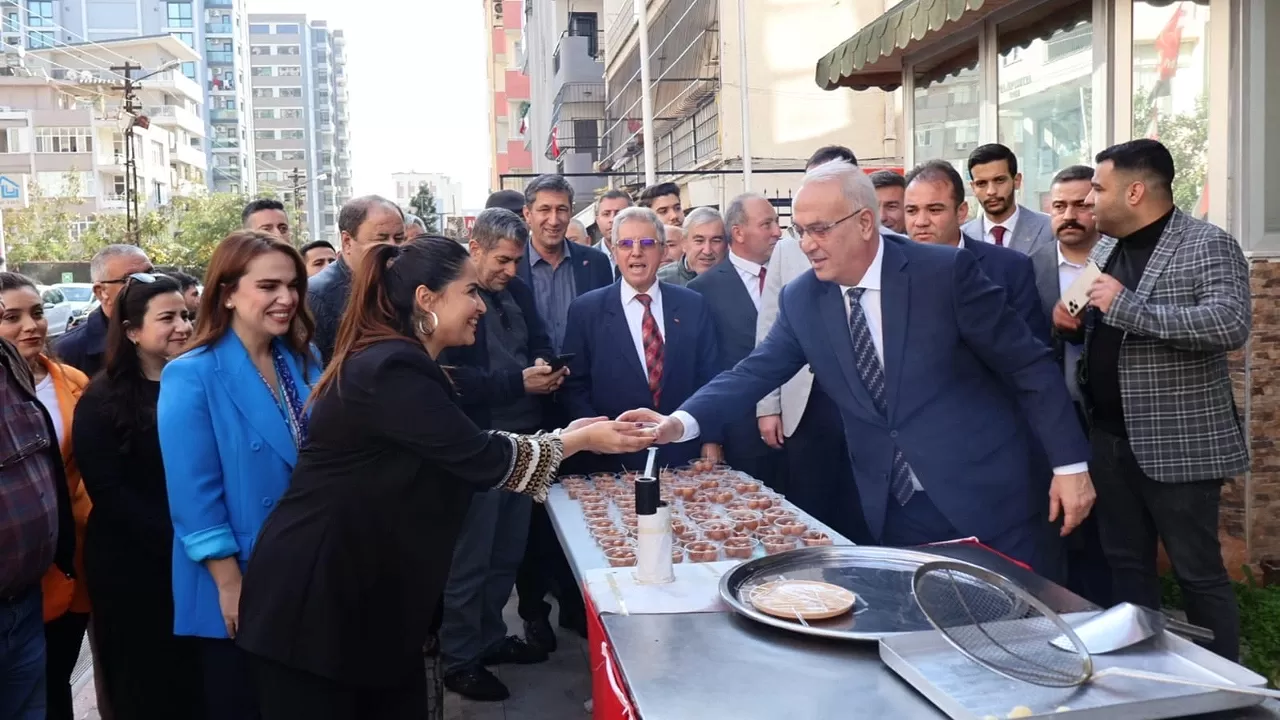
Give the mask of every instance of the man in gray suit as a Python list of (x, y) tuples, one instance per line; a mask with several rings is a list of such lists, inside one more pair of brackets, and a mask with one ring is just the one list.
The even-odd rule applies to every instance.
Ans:
[(1018, 170), (1017, 158), (1009, 148), (999, 143), (981, 145), (972, 152), (968, 160), (968, 168), (971, 188), (983, 209), (982, 215), (965, 224), (962, 229), (966, 236), (1019, 251), (1029, 255), (1039, 247), (1053, 243), (1053, 236), (1048, 216), (1016, 203), (1015, 192), (1021, 188), (1022, 177)]
[(1233, 661), (1239, 653), (1239, 611), (1222, 558), (1218, 535), (1221, 487), (1224, 480), (1249, 470), (1249, 454), (1233, 394), (1227, 354), (1245, 344), (1251, 331), (1251, 301), (1248, 264), (1237, 241), (1222, 229), (1188, 216), (1174, 207), (1171, 186), (1176, 171), (1170, 153), (1160, 142), (1141, 138), (1099, 152), (1090, 196), (1100, 232), (1112, 237), (1101, 238), (1089, 257), (1106, 273), (1093, 283), (1084, 320), (1071, 317), (1061, 303), (1055, 306), (1054, 324), (1067, 332), (1084, 327), (1085, 343), (1079, 375), (1089, 413), (1100, 538), (1112, 571), (1114, 600), (1159, 607), (1160, 585), (1156, 570), (1157, 539), (1163, 543), (1182, 591), (1189, 621), (1215, 631), (1209, 649)]

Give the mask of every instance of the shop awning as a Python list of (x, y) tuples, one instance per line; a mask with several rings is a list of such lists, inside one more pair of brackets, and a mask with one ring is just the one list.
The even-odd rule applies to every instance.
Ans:
[(857, 90), (878, 87), (887, 90), (897, 89), (902, 83), (902, 56), (924, 42), (933, 43), (981, 23), (987, 15), (1021, 0), (904, 0), (823, 57), (817, 64), (816, 83), (825, 90), (847, 87)]

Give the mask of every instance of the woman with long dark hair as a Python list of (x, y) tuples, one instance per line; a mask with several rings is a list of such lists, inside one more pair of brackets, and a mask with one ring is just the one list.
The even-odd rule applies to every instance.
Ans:
[(200, 717), (199, 668), (193, 644), (173, 633), (174, 610), (171, 577), (173, 534), (156, 422), (161, 373), (166, 363), (180, 352), (191, 336), (189, 315), (177, 282), (163, 275), (137, 273), (128, 277), (116, 300), (109, 326), (105, 368), (88, 386), (76, 407), (72, 435), (74, 456), (93, 504), (86, 528), (84, 563), (95, 620), (96, 662), (101, 663), (114, 716), (123, 720), (163, 720)]
[(309, 430), (306, 408), (311, 386), (319, 377), (319, 364), (310, 347), (313, 324), (300, 305), (306, 291), (305, 265), (292, 245), (259, 231), (238, 231), (225, 238), (212, 253), (206, 276), (205, 289), (190, 350), (164, 368), (158, 409), (158, 422), (176, 541), (173, 548), (175, 633), (197, 638), (204, 678), (206, 720), (251, 720), (259, 716), (245, 657), (232, 641), (236, 633), (242, 573), (263, 522), (285, 489)]
[(475, 270), (464, 247), (448, 238), (426, 237), (401, 245), (375, 245), (361, 265), (338, 335), (334, 356), (313, 393), (310, 443), (302, 452), (290, 487), (263, 528), (244, 580), (237, 643), (250, 653), (265, 720), (290, 718), (372, 720), (427, 717), (423, 648), (437, 609), (459, 529), (473, 492), (498, 488), (543, 499), (562, 459), (581, 451), (614, 453), (642, 450), (651, 440), (633, 426), (597, 418), (578, 421), (562, 432), (530, 436), (481, 431), (460, 409), (448, 376), (435, 360), (444, 348), (474, 343), (477, 320), (484, 311)]

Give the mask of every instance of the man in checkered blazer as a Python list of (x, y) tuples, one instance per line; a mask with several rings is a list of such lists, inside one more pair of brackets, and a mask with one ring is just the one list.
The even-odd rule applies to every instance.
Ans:
[(1096, 511), (1104, 551), (1113, 573), (1114, 599), (1159, 608), (1160, 588), (1156, 572), (1157, 538), (1163, 543), (1183, 593), (1189, 620), (1216, 632), (1211, 650), (1234, 661), (1238, 654), (1238, 608), (1221, 555), (1218, 537), (1219, 505), (1222, 482), (1249, 469), (1249, 456), (1229, 377), (1227, 353), (1246, 344), (1251, 328), (1251, 303), (1247, 262), (1236, 240), (1220, 228), (1188, 216), (1174, 207), (1171, 188), (1175, 170), (1170, 152), (1156, 140), (1139, 139), (1099, 152), (1091, 195), (1098, 229), (1103, 235), (1089, 257), (1104, 273), (1091, 287), (1083, 320), (1071, 317), (1060, 301), (1053, 318), (1059, 331), (1086, 333), (1079, 377), (1090, 420), (1093, 457), (1090, 467), (1097, 491)]

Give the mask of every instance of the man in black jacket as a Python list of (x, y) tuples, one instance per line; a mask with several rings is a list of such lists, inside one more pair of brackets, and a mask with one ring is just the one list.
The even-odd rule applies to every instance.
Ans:
[(94, 296), (100, 301), (100, 307), (90, 313), (85, 322), (69, 331), (57, 340), (53, 347), (54, 353), (64, 362), (76, 368), (92, 378), (104, 366), (108, 321), (114, 309), (114, 300), (132, 274), (153, 272), (153, 268), (148, 256), (136, 245), (114, 244), (107, 246), (94, 255), (90, 263), (90, 271)]
[[(568, 370), (553, 370), (549, 362), (554, 356), (550, 341), (537, 312), (533, 292), (515, 275), (517, 267), (530, 235), (521, 218), (505, 209), (491, 208), (477, 216), (469, 244), (487, 310), (478, 323), (474, 345), (449, 349), (442, 359), (458, 389), (460, 403), (480, 428), (532, 434), (544, 426), (544, 397), (558, 388)], [(439, 635), (446, 687), (472, 700), (497, 701), (510, 696), (506, 686), (483, 666), (505, 663), (529, 664), (547, 660), (547, 650), (507, 634), (502, 614), (524, 555), (532, 506), (528, 498), (495, 490), (475, 495), (456, 546), (443, 604), (443, 617)]]

